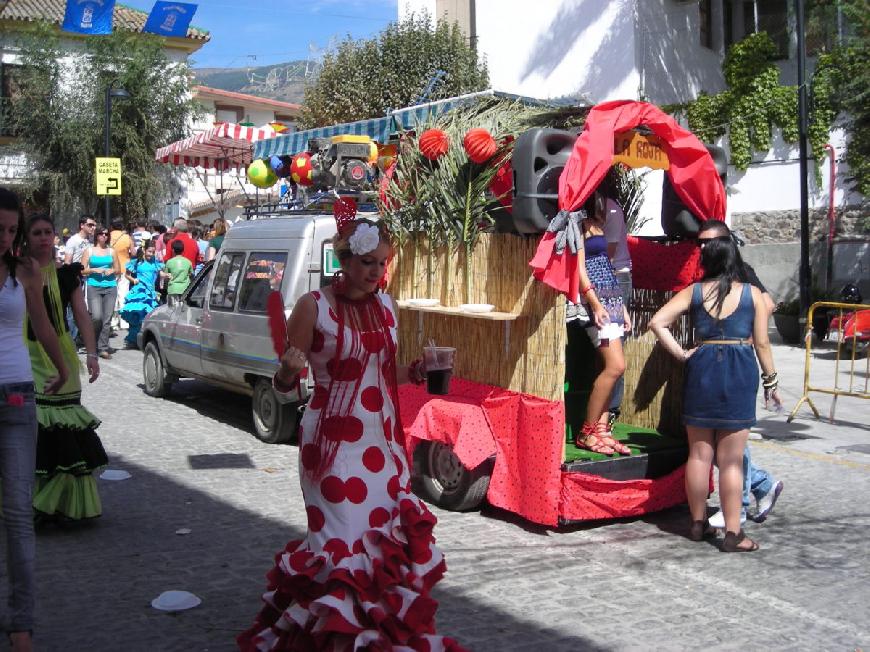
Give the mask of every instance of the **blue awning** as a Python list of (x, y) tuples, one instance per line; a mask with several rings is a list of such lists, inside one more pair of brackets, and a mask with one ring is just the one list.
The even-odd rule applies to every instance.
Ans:
[(253, 159), (260, 159), (276, 156), (290, 155), (308, 150), (308, 141), (313, 138), (328, 138), (338, 135), (367, 135), (373, 140), (383, 144), (393, 135), (402, 131), (414, 129), (420, 124), (428, 122), (432, 117), (445, 113), (459, 105), (469, 103), (483, 97), (491, 97), (511, 99), (529, 104), (551, 104), (531, 98), (488, 90), (418, 105), (397, 110), (384, 117), (334, 125), (291, 133), (256, 142), (254, 146)]

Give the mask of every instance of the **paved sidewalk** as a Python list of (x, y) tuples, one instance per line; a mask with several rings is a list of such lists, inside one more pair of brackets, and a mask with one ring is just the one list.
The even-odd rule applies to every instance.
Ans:
[[(461, 514), (434, 510), (440, 519), (436, 532), (450, 569), (437, 590), (439, 631), (455, 637), (474, 651), (686, 650), (692, 649), (853, 650), (870, 647), (870, 551), (865, 539), (870, 522), (870, 461), (866, 403), (842, 398), (836, 412), (844, 421), (831, 427), (804, 410), (794, 424), (785, 424), (785, 415), (765, 415), (757, 429), (766, 439), (752, 442), (754, 461), (785, 482), (785, 491), (767, 523), (747, 527), (764, 548), (754, 555), (723, 554), (710, 544), (689, 542), (684, 536), (687, 511), (682, 506), (641, 519), (589, 524), (557, 531), (538, 527), (496, 510)], [(181, 381), (168, 401), (149, 398), (141, 391), (141, 353), (123, 350), (103, 365), (103, 378), (85, 391), (85, 404), (105, 421), (100, 430), (114, 469), (127, 469), (133, 477), (121, 482), (99, 481), (105, 515), (89, 526), (44, 529), (38, 536), (38, 650), (91, 651), (234, 650), (233, 637), (252, 622), (273, 556), (291, 538), (303, 536), (306, 519), (296, 475), (297, 447), (261, 445), (252, 435), (249, 400), (195, 381)], [(778, 346), (775, 351), (788, 411), (799, 398), (803, 365), (802, 350)], [(188, 589), (203, 599), (201, 607), (172, 616), (150, 608), (150, 601), (166, 589)]]

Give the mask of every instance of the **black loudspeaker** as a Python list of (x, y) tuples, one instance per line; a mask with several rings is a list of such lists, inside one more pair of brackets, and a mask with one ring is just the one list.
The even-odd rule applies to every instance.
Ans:
[(545, 128), (536, 128), (525, 132), (518, 137), (513, 150), (512, 163), (514, 178), (514, 185), (512, 215), (515, 230), (522, 234), (536, 234), (545, 231), (550, 221), (558, 211), (558, 181), (563, 169), (569, 158), (578, 134), (570, 131)]
[[(662, 195), (661, 220), (664, 233), (669, 237), (675, 239), (681, 239), (692, 238), (696, 236), (702, 219), (706, 219), (707, 216), (696, 216), (685, 206), (675, 191), (666, 173), (663, 180)], [(712, 145), (705, 145), (713, 160), (717, 171), (724, 187), (727, 180), (727, 157), (723, 148)]]

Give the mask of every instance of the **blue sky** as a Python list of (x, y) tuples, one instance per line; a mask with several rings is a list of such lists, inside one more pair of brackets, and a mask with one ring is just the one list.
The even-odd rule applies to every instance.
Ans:
[[(310, 0), (303, 2), (296, 0), (257, 0), (242, 2), (227, 0), (188, 0), (198, 5), (192, 24), (210, 31), (212, 40), (192, 56), (193, 67), (239, 67), (268, 65), (296, 59), (306, 59), (315, 48), (323, 49), (349, 35), (355, 38), (367, 37), (377, 33), (397, 17), (397, 0)], [(124, 4), (148, 12), (153, 5), (153, 0), (122, 0)]]

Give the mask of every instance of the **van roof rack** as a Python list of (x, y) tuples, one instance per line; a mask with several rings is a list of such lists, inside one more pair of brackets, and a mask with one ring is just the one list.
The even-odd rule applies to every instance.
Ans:
[(350, 198), (356, 200), (359, 212), (377, 212), (376, 193), (367, 191), (343, 192), (339, 193), (332, 191), (323, 191), (310, 194), (305, 193), (293, 199), (287, 195), (278, 202), (244, 207), (244, 218), (249, 221), (255, 217), (270, 216), (308, 215), (328, 212), (332, 212), (334, 202), (340, 198)]

